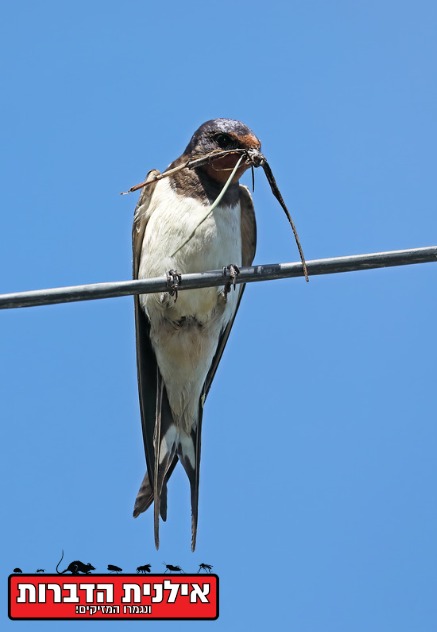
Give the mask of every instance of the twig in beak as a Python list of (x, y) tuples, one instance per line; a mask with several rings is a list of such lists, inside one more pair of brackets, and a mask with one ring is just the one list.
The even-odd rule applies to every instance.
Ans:
[[(244, 159), (252, 167), (252, 187), (254, 191), (254, 169), (262, 165), (273, 194), (281, 205), (291, 226), (299, 253), (303, 268), (304, 275), (307, 282), (309, 282), (308, 271), (303, 251), (295, 225), (287, 208), (279, 190), (271, 169), (263, 154), (255, 149), (234, 149), (230, 150), (214, 151), (197, 158), (189, 160), (175, 167), (157, 175), (149, 180), (140, 183), (132, 187), (127, 191), (120, 194), (124, 195), (138, 190), (173, 174), (183, 169), (194, 169), (222, 157), (233, 154), (241, 155), (236, 166), (232, 169), (220, 169), (224, 171), (232, 171), (232, 172), (221, 193), (216, 200), (201, 223), (206, 219), (220, 201), (238, 168), (242, 164)], [(178, 250), (193, 236), (191, 235)]]
[(127, 191), (121, 192), (120, 195), (127, 195), (173, 174), (185, 168), (192, 169), (196, 168), (222, 157), (233, 154), (244, 156), (246, 156), (247, 161), (251, 160), (250, 152), (244, 149), (234, 149), (230, 150), (214, 151), (195, 159), (189, 160), (175, 167), (157, 175), (153, 178), (133, 186)]
[(291, 226), (299, 253), (303, 268), (304, 275), (307, 282), (309, 282), (308, 271), (303, 251), (295, 225), (287, 208), (278, 187), (272, 171), (267, 161), (264, 160), (261, 165), (263, 168), (273, 194), (280, 204), (284, 211)]

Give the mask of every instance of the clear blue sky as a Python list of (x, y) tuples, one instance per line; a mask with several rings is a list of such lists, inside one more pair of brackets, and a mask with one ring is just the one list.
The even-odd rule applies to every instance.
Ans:
[[(198, 550), (190, 553), (189, 493), (185, 476), (179, 467), (169, 489), (169, 521), (162, 529), (162, 549), (154, 551), (151, 514), (132, 520), (132, 505), (145, 468), (137, 400), (133, 313), (131, 298), (1, 312), (0, 346), (2, 526), (1, 569), (2, 576), (1, 629), (46, 629), (47, 623), (9, 622), (6, 610), (6, 581), (13, 568), (54, 570), (63, 548), (67, 560), (80, 559), (103, 571), (110, 562), (129, 571), (146, 562), (159, 572), (163, 561), (196, 571), (199, 562), (212, 563), (221, 580), (221, 613), (218, 621), (197, 623), (196, 628), (229, 631), (277, 629), (304, 632), (435, 632), (437, 625), (437, 570), (436, 267), (429, 265), (341, 275), (257, 284), (248, 288), (206, 407), (203, 438)], [(2, 71), (1, 138), (0, 292), (126, 279), (131, 275), (131, 219), (137, 196), (119, 197), (119, 192), (140, 181), (149, 168), (164, 168), (181, 153), (196, 127), (213, 117), (242, 119), (258, 135), (296, 222), (307, 259), (437, 244), (436, 163), (437, 131), (437, 3), (430, 1), (193, 2), (25, 1), (1, 3), (0, 18)], [(258, 264), (298, 259), (290, 228), (259, 171), (254, 195), (259, 228)], [(191, 629), (192, 623), (149, 622), (150, 630)], [(111, 630), (125, 629), (126, 623), (112, 623)], [(72, 624), (55, 623), (61, 631)]]

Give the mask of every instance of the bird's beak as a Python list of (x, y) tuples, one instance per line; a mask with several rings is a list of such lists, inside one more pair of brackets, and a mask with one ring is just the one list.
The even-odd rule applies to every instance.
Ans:
[(247, 159), (248, 166), (258, 167), (263, 165), (266, 161), (265, 157), (263, 155), (259, 150), (260, 149), (253, 148), (247, 150)]
[[(211, 162), (207, 169), (212, 177), (217, 180), (225, 182), (230, 173), (235, 167), (240, 159), (242, 154), (239, 152), (235, 152), (219, 158)], [(245, 157), (237, 171), (233, 180), (238, 181), (245, 171), (251, 167), (257, 167), (262, 166), (265, 162), (265, 158), (258, 148), (253, 147), (246, 150), (244, 155)]]

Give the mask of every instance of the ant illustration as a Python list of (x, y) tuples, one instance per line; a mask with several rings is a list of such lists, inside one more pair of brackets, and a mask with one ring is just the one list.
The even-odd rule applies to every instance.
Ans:
[(165, 574), (167, 571), (174, 572), (182, 572), (184, 573), (183, 569), (181, 569), (181, 567), (163, 563), (166, 568)]
[(199, 566), (198, 572), (199, 574), (200, 570), (203, 570), (209, 573), (211, 573), (213, 566), (205, 563), (201, 563)]
[(109, 564), (108, 563), (107, 569), (108, 571), (117, 573), (122, 572), (122, 568), (119, 567), (115, 565)]
[(147, 564), (137, 567), (137, 573), (150, 573), (151, 571), (151, 566), (150, 564)]

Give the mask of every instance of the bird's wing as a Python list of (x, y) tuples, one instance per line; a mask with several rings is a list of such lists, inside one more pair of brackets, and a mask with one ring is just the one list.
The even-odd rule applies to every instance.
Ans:
[[(158, 368), (155, 354), (150, 339), (150, 324), (146, 314), (140, 305), (139, 296), (134, 296), (136, 335), (136, 348), (138, 383), (143, 439), (147, 465), (147, 471), (136, 499), (134, 510), (134, 518), (148, 508), (154, 499), (155, 443), (158, 435), (164, 434), (169, 424), (173, 422), (164, 385)], [(133, 249), (133, 278), (137, 280), (139, 269), (143, 239), (151, 214), (150, 203), (156, 186), (154, 182), (144, 187), (135, 210), (132, 235)], [(164, 520), (166, 519), (166, 480), (177, 462), (177, 458), (166, 468), (159, 468), (164, 475), (159, 483), (161, 491), (156, 505)], [(151, 170), (147, 176), (147, 181), (159, 174), (158, 170)], [(155, 526), (155, 540), (158, 538)]]
[[(252, 198), (248, 188), (244, 185), (240, 185), (241, 225), (242, 251), (242, 266), (251, 266), (255, 255), (257, 234), (255, 213)], [(204, 384), (203, 393), (204, 399), (206, 399), (229, 336), (231, 330), (235, 319), (246, 284), (239, 284), (238, 289), (239, 293), (237, 306), (232, 319), (230, 320), (220, 337), (216, 353)]]
[[(134, 295), (136, 342), (137, 374), (141, 420), (142, 424), (143, 439), (148, 471), (153, 473), (154, 460), (153, 455), (153, 437), (155, 420), (156, 384), (156, 358), (150, 340), (150, 325), (146, 315), (140, 306), (139, 295)], [(142, 245), (147, 224), (150, 218), (149, 207), (156, 184), (151, 184), (143, 188), (137, 205), (135, 209), (132, 233), (133, 257), (133, 278), (138, 280), (138, 275), (141, 257)], [(152, 170), (147, 175), (146, 182), (159, 174), (158, 170)], [(144, 499), (148, 507), (153, 499), (153, 493), (151, 501)]]
[[(204, 384), (198, 410), (198, 422), (196, 428), (191, 429), (191, 437), (195, 450), (195, 464), (193, 468), (189, 460), (180, 455), (180, 459), (189, 478), (191, 491), (192, 523), (192, 551), (195, 549), (197, 529), (200, 464), (201, 448), (201, 435), (203, 411), (203, 407), (225, 347), (246, 285), (240, 284), (238, 288), (239, 295), (237, 305), (233, 316), (221, 334), (219, 340), (215, 355)], [(252, 199), (248, 188), (240, 184), (241, 227), (242, 247), (242, 266), (250, 266), (254, 258), (256, 249), (256, 221)]]

